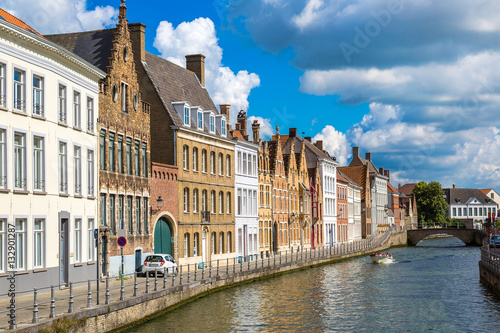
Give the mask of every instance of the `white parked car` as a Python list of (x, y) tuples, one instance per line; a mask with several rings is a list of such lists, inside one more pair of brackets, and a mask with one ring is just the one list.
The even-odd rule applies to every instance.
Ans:
[(156, 269), (159, 275), (164, 273), (165, 270), (167, 274), (177, 274), (178, 268), (176, 263), (173, 257), (169, 254), (155, 254), (151, 255), (148, 255), (144, 261), (143, 272), (151, 275), (149, 276), (153, 276)]

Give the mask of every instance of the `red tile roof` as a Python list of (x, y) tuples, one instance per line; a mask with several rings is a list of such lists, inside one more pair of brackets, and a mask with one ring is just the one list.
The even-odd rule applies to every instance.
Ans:
[(21, 28), (28, 31), (33, 33), (41, 37), (44, 37), (40, 34), (35, 30), (21, 20), (4, 10), (0, 8), (0, 18)]
[(480, 191), (484, 193), (484, 194), (488, 194), (492, 189), (480, 189)]
[(410, 184), (406, 184), (399, 188), (399, 192), (405, 194), (407, 196), (411, 195), (416, 184), (414, 183)]
[(239, 130), (234, 130), (232, 133), (233, 138), (236, 138), (241, 140), (245, 140), (243, 136)]

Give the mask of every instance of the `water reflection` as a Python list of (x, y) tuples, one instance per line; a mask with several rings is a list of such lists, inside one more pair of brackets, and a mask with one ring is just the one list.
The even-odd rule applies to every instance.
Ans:
[(335, 331), (378, 332), (419, 332), (426, 331), (449, 332), (496, 332), (500, 326), (500, 300), (479, 282), (478, 264), (480, 253), (478, 248), (460, 247), (460, 241), (451, 238), (422, 241), (417, 247), (401, 248), (390, 250), (397, 262), (391, 265), (373, 265), (368, 256), (293, 273), (221, 291), (188, 304), (132, 330), (129, 332), (159, 332), (172, 331), (176, 332), (283, 331), (305, 331), (312, 332)]

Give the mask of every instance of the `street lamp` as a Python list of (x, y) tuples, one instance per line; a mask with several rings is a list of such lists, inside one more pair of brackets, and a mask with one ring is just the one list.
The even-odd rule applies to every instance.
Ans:
[(161, 209), (163, 204), (163, 200), (160, 195), (157, 200), (157, 206), (160, 211)]

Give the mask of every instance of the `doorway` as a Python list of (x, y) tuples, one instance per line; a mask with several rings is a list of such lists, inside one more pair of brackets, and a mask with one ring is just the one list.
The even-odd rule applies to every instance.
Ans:
[(60, 285), (67, 285), (69, 278), (69, 222), (69, 218), (60, 218), (60, 239), (59, 248), (60, 280)]
[(273, 242), (272, 247), (273, 252), (276, 253), (278, 250), (278, 245), (277, 228), (277, 223), (274, 223), (272, 229), (272, 238)]
[(157, 222), (155, 227), (154, 236), (154, 253), (163, 254), (168, 254), (172, 255), (172, 231), (166, 219), (161, 217)]

